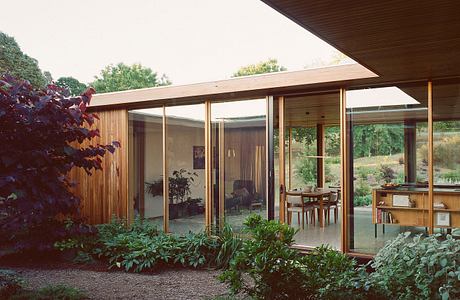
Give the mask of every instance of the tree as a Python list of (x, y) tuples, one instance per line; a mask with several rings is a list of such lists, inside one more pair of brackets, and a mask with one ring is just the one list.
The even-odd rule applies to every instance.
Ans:
[(68, 190), (73, 185), (66, 176), (73, 167), (83, 168), (88, 174), (102, 168), (102, 158), (108, 150), (112, 154), (119, 145), (116, 141), (111, 144), (80, 147), (81, 142), (88, 141), (99, 135), (98, 129), (91, 129), (96, 116), (85, 111), (95, 90), (90, 89), (78, 97), (64, 97), (65, 90), (55, 85), (50, 85), (42, 89), (35, 89), (26, 81), (16, 79), (9, 75), (1, 75), (0, 80), (0, 150), (0, 233), (1, 247), (10, 244), (17, 250), (51, 248), (55, 240), (63, 236), (62, 218), (78, 216), (80, 200)]
[(39, 68), (37, 60), (34, 59), (23, 53), (14, 38), (9, 36), (2, 32), (0, 32), (0, 74), (7, 72), (16, 77), (27, 80), (35, 87), (43, 87), (46, 83), (46, 79)]
[(140, 64), (134, 64), (130, 66), (123, 63), (120, 63), (115, 66), (110, 64), (101, 71), (100, 77), (96, 76), (96, 78), (92, 85), (98, 93), (110, 92), (160, 86), (169, 85), (172, 84), (164, 73), (159, 79), (156, 72), (154, 72), (149, 68), (144, 67)]
[(268, 59), (270, 60), (260, 62), (256, 64), (252, 64), (247, 66), (241, 67), (238, 71), (234, 73), (232, 77), (236, 77), (252, 75), (268, 73), (284, 71), (288, 70), (284, 66), (280, 66), (278, 63), (277, 59)]
[(66, 89), (68, 90), (70, 95), (73, 96), (77, 96), (82, 94), (87, 88), (86, 84), (80, 82), (76, 79), (72, 77), (61, 77), (56, 81), (56, 85)]
[(45, 78), (47, 86), (49, 84), (51, 84), (53, 83), (53, 78), (50, 72), (48, 71), (44, 71), (43, 74)]

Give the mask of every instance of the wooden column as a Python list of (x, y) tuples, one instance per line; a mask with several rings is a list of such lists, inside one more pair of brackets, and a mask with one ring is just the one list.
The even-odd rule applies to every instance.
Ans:
[(267, 108), (266, 111), (267, 115), (266, 120), (266, 178), (266, 193), (267, 213), (267, 217), (269, 220), (273, 220), (275, 216), (275, 192), (274, 155), (274, 101), (274, 97), (269, 95), (266, 99)]
[(225, 148), (225, 124), (223, 119), (219, 122), (218, 133), (218, 163), (218, 167), (219, 165), (218, 172), (219, 172), (218, 176), (219, 210), (219, 226), (222, 227), (224, 223), (225, 203), (225, 159), (226, 155)]
[(293, 138), (292, 127), (289, 127), (289, 132), (288, 151), (288, 170), (289, 180), (288, 189), (291, 190), (292, 190), (292, 142)]
[(325, 185), (325, 164), (324, 160), (325, 154), (325, 128), (324, 124), (317, 124), (316, 132), (317, 142), (317, 186), (320, 187), (324, 187)]
[(279, 173), (280, 195), (280, 213), (279, 211), (280, 222), (283, 223), (285, 222), (285, 191), (286, 189), (285, 182), (285, 134), (284, 119), (285, 101), (284, 97), (279, 97), (279, 156)]
[(406, 183), (416, 183), (416, 120), (404, 120), (404, 158), (405, 180)]
[(212, 179), (212, 156), (211, 123), (211, 103), (209, 100), (205, 102), (205, 223), (207, 232), (210, 233), (212, 226), (213, 222), (212, 217), (213, 217), (212, 210), (213, 212), (212, 201), (213, 188)]
[(428, 211), (428, 215), (429, 233), (432, 234), (433, 232), (433, 113), (432, 90), (432, 83), (430, 80), (428, 83), (428, 206), (429, 204)]
[(341, 205), (342, 211), (341, 244), (341, 250), (346, 253), (349, 252), (350, 247), (350, 243), (353, 239), (353, 221), (353, 216), (349, 216), (350, 209), (353, 205), (351, 197), (353, 193), (352, 170), (352, 163), (353, 163), (350, 146), (352, 145), (351, 136), (351, 122), (347, 120), (346, 109), (346, 93), (345, 89), (340, 89), (340, 124), (341, 164), (341, 179), (342, 201)]
[(163, 158), (162, 156), (163, 162), (163, 198), (164, 202), (163, 213), (163, 228), (164, 232), (168, 232), (169, 228), (169, 183), (167, 155), (167, 130), (166, 109), (163, 105), (163, 115), (162, 138)]

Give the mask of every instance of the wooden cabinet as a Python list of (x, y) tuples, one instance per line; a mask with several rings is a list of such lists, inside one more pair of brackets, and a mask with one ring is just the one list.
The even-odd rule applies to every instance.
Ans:
[[(418, 189), (396, 189), (392, 190), (380, 189), (373, 189), (372, 218), (374, 224), (384, 224), (406, 226), (429, 227), (428, 189), (416, 188)], [(434, 190), (434, 203), (443, 203), (446, 208), (434, 208), (433, 212), (434, 228), (456, 228), (460, 227), (460, 191), (452, 190)], [(396, 206), (394, 202), (395, 196), (403, 199), (406, 197), (410, 200), (411, 204), (404, 206)]]

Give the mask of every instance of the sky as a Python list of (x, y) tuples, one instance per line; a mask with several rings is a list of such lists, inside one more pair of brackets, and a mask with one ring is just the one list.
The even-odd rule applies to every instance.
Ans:
[(336, 50), (259, 0), (91, 0), (17, 0), (3, 2), (1, 6), (3, 12), (16, 12), (4, 14), (0, 17), (0, 30), (15, 38), (24, 52), (37, 60), (42, 71), (50, 71), (54, 79), (64, 76), (72, 76), (85, 83), (92, 81), (106, 65), (122, 62), (128, 64), (139, 63), (161, 74), (166, 74), (174, 84), (185, 84), (230, 78), (233, 73), (243, 66), (274, 58), (289, 70), (299, 70), (316, 63), (330, 60)]

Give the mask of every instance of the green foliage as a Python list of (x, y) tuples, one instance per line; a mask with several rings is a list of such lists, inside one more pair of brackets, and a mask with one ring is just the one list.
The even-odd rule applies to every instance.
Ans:
[(272, 221), (263, 220), (261, 216), (257, 215), (250, 215), (244, 223), (244, 231), (250, 234), (252, 238), (243, 241), (243, 245), (236, 255), (231, 261), (228, 270), (224, 271), (220, 278), (223, 281), (229, 284), (233, 293), (243, 292), (257, 299), (300, 299), (304, 296), (303, 283), (303, 273), (302, 266), (299, 262), (301, 259), (299, 252), (291, 248), (296, 231), (287, 225)]
[(7, 299), (12, 295), (16, 293), (22, 289), (23, 282), (21, 278), (13, 271), (4, 269), (0, 269), (0, 299)]
[(127, 271), (140, 272), (153, 269), (162, 265), (177, 265), (196, 268), (208, 266), (225, 266), (229, 259), (228, 255), (232, 255), (236, 250), (229, 245), (224, 248), (220, 245), (226, 243), (238, 247), (237, 242), (231, 242), (230, 232), (226, 232), (226, 236), (222, 235), (217, 237), (211, 236), (205, 233), (189, 233), (185, 235), (166, 234), (160, 231), (150, 222), (137, 218), (131, 226), (127, 226), (125, 220), (113, 218), (111, 222), (107, 224), (98, 225), (98, 235), (94, 237), (69, 239), (56, 243), (55, 247), (61, 250), (79, 249), (77, 259), (82, 262), (88, 262), (94, 257), (107, 262), (110, 268), (118, 268)]
[(110, 65), (104, 68), (100, 73), (100, 77), (96, 76), (92, 85), (98, 93), (112, 92), (151, 87), (170, 85), (171, 83), (167, 77), (163, 74), (159, 79), (157, 73), (152, 71), (150, 68), (144, 67), (140, 64), (134, 64), (130, 66), (123, 63), (120, 63), (116, 65)]
[(252, 64), (247, 66), (241, 67), (238, 71), (234, 73), (232, 77), (236, 77), (253, 75), (260, 74), (276, 72), (284, 71), (288, 70), (284, 67), (279, 65), (277, 60), (275, 59), (268, 59), (270, 60), (260, 62), (256, 64)]
[(49, 285), (36, 291), (28, 291), (24, 290), (12, 296), (10, 300), (78, 300), (89, 299), (84, 293), (77, 289), (63, 285)]
[(0, 31), (0, 74), (7, 72), (15, 77), (27, 80), (35, 87), (43, 87), (47, 82), (45, 77), (41, 71), (36, 60), (23, 53), (19, 46), (13, 37), (11, 37)]
[(370, 124), (368, 125), (359, 125), (353, 126), (353, 152), (354, 158), (367, 157), (383, 155), (391, 155), (396, 153), (400, 153), (404, 151), (404, 129), (402, 124)]
[(291, 248), (296, 230), (284, 224), (274, 221), (263, 220), (259, 215), (251, 215), (245, 222), (245, 231), (251, 235), (250, 239), (243, 240), (242, 246), (231, 261), (228, 269), (220, 276), (221, 280), (229, 284), (232, 293), (243, 293), (256, 299), (338, 299), (338, 296), (347, 296), (347, 299), (357, 299), (353, 294), (355, 281), (359, 278), (358, 272), (355, 268), (355, 262), (345, 255), (326, 246), (319, 247), (306, 255), (302, 255), (299, 251)]
[(332, 249), (328, 246), (323, 245), (316, 248), (302, 259), (304, 266), (305, 285), (307, 293), (314, 296), (310, 299), (355, 299), (359, 298), (354, 289), (354, 281), (359, 278), (358, 274), (355, 268), (356, 262), (344, 254)]
[[(459, 165), (459, 157), (458, 150), (460, 146), (460, 133), (452, 136), (446, 136), (439, 140), (435, 140), (433, 151), (434, 149), (433, 156), (434, 166), (440, 168), (457, 169)], [(428, 146), (425, 144), (418, 149), (418, 155), (423, 159), (427, 161), (428, 159)]]
[(224, 269), (228, 268), (230, 261), (242, 247), (243, 241), (240, 237), (235, 234), (232, 227), (228, 224), (224, 224), (222, 230), (216, 234), (217, 237), (220, 244), (220, 249), (216, 258), (216, 266), (220, 268), (224, 268)]
[(372, 201), (372, 196), (371, 194), (367, 194), (367, 195), (356, 196), (355, 194), (353, 201), (354, 207), (368, 206), (371, 205)]
[(76, 96), (80, 95), (87, 89), (87, 85), (78, 81), (78, 80), (73, 77), (61, 77), (56, 81), (56, 85), (64, 88), (68, 90), (70, 95), (72, 96)]
[(316, 183), (317, 169), (317, 161), (315, 158), (307, 157), (304, 155), (302, 155), (297, 164), (295, 173), (297, 176), (301, 178), (302, 182), (307, 185), (315, 185)]
[(449, 234), (445, 239), (441, 239), (440, 235), (434, 235), (427, 237), (418, 236), (410, 237), (410, 233), (405, 233), (388, 243), (377, 254), (372, 264), (374, 271), (368, 277), (364, 285), (380, 294), (386, 299), (460, 299), (460, 241), (454, 239)]
[(455, 184), (460, 182), (460, 169), (455, 169), (457, 170), (451, 171), (440, 175), (446, 181), (452, 184)]

